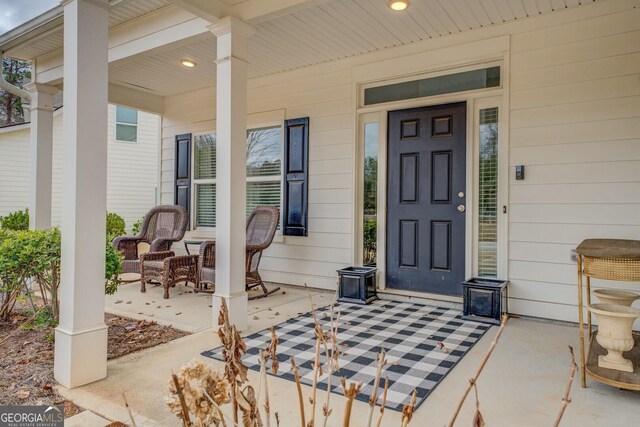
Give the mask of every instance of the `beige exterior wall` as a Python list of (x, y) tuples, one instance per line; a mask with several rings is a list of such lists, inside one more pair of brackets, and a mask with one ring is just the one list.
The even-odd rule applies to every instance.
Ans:
[[(109, 105), (108, 152), (108, 180), (107, 203), (108, 210), (119, 214), (125, 219), (127, 230), (131, 229), (133, 222), (142, 217), (155, 203), (158, 178), (158, 167), (160, 120), (159, 116), (142, 112), (138, 113), (138, 142), (134, 143), (115, 141), (115, 105)], [(24, 126), (19, 130), (8, 132), (0, 132), (0, 216), (26, 207), (29, 203), (30, 159), (29, 136), (29, 128)], [(63, 113), (54, 113), (54, 133), (52, 199), (52, 225), (59, 225), (61, 218), (63, 156), (62, 152), (63, 130)]]
[[(575, 320), (576, 286), (576, 267), (570, 258), (570, 250), (583, 239), (598, 237), (640, 239), (640, 10), (634, 9), (513, 35), (511, 41), (511, 109), (510, 166), (526, 164), (526, 181), (516, 181), (510, 176), (509, 276), (512, 282), (512, 308), (519, 313), (536, 316)], [(638, 290), (637, 284), (597, 282), (595, 286), (614, 286)]]
[(30, 150), (29, 131), (27, 126), (22, 125), (5, 129), (5, 133), (0, 133), (0, 217), (17, 210), (26, 208), (29, 204), (29, 179), (30, 157)]
[[(249, 116), (265, 112), (281, 111), (283, 118), (310, 117), (309, 237), (282, 237), (266, 252), (262, 267), (266, 279), (278, 282), (327, 288), (335, 288), (335, 270), (355, 262), (355, 222), (357, 129), (357, 87), (354, 81), (354, 68), (392, 59), (406, 65), (409, 57), (425, 58), (422, 64), (416, 58), (415, 73), (429, 72), (430, 57), (424, 53), (437, 49), (446, 64), (449, 51), (463, 52), (469, 43), (507, 35), (509, 47), (503, 66), (503, 105), (508, 106), (502, 125), (509, 123), (505, 136), (509, 142), (508, 197), (508, 254), (503, 260), (511, 285), (510, 311), (525, 315), (576, 321), (576, 268), (569, 253), (582, 239), (591, 237), (640, 238), (640, 9), (635, 9), (629, 1), (595, 3), (583, 7), (391, 49), (377, 53), (251, 80), (249, 95)], [(174, 135), (215, 130), (215, 90), (205, 89), (166, 98), (162, 145), (161, 203), (173, 203)], [(514, 167), (519, 164), (526, 165), (526, 180), (515, 182)], [(468, 46), (467, 56), (474, 59), (478, 52)], [(207, 237), (206, 233), (191, 232), (191, 237)]]

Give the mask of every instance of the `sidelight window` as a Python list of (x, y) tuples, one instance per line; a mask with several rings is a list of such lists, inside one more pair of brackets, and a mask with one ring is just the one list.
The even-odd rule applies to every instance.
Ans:
[(478, 248), (478, 272), (480, 277), (497, 277), (497, 249), (498, 181), (498, 107), (480, 109), (479, 126), (479, 187)]
[(378, 141), (379, 125), (376, 121), (372, 123), (365, 123), (364, 128), (364, 154), (363, 219), (363, 265), (376, 265), (377, 261), (377, 200), (378, 170)]

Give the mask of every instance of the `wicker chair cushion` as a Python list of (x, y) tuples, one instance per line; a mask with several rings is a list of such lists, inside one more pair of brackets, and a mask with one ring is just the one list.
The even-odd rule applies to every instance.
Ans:
[(160, 270), (163, 268), (164, 264), (164, 260), (155, 260), (151, 261), (145, 261), (144, 264), (146, 270), (147, 268)]
[(215, 269), (204, 267), (203, 267), (200, 272), (200, 280), (203, 282), (211, 283), (215, 283)]
[(139, 259), (134, 259), (132, 260), (123, 260), (122, 263), (122, 273), (140, 273), (140, 263)]
[(150, 250), (150, 244), (146, 242), (138, 242), (137, 245), (137, 250), (138, 256), (149, 252)]

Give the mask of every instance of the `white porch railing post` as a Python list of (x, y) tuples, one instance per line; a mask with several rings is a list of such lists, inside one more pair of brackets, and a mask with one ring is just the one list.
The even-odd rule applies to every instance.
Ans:
[(60, 319), (55, 338), (54, 376), (60, 384), (70, 388), (79, 386), (107, 377), (107, 327), (104, 322), (104, 277), (105, 267), (107, 164), (108, 40), (108, 0), (67, 0), (64, 5), (64, 117), (62, 222), (61, 227), (62, 239)]
[(51, 227), (52, 158), (53, 148), (53, 95), (59, 91), (56, 87), (32, 82), (24, 86), (31, 93), (30, 114), (30, 145), (31, 165), (30, 174), (31, 178), (30, 187), (29, 224), (31, 229), (46, 229)]
[(208, 28), (217, 36), (216, 126), (217, 130), (216, 213), (216, 291), (213, 297), (213, 327), (217, 329), (217, 319), (222, 299), (226, 300), (229, 308), (230, 320), (240, 330), (246, 329), (248, 322), (248, 309), (247, 294), (245, 290), (245, 253), (246, 237), (245, 226), (246, 212), (246, 133), (247, 95), (247, 51), (248, 39), (255, 31), (253, 27), (234, 17), (226, 17)]

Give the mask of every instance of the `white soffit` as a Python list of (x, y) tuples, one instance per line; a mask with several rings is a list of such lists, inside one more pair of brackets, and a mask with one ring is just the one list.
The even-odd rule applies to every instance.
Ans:
[[(254, 78), (409, 44), (424, 40), (549, 13), (591, 3), (597, 0), (411, 0), (409, 9), (402, 12), (394, 12), (387, 7), (388, 0), (335, 0), (312, 2), (312, 5), (273, 19), (256, 24), (257, 31), (250, 40), (249, 65), (249, 77)], [(177, 46), (158, 48), (110, 65), (109, 74), (111, 82), (164, 96), (215, 85), (215, 38), (209, 34), (202, 34)], [(125, 0), (110, 8), (110, 26), (113, 27), (169, 5), (166, 0)], [(35, 57), (62, 47), (62, 30), (40, 39), (26, 47), (20, 49), (20, 57)], [(198, 66), (187, 70), (179, 61), (185, 57), (195, 60)], [(220, 0), (232, 6), (247, 0)]]
[[(38, 57), (56, 50), (63, 48), (63, 38), (62, 17), (58, 17), (58, 26), (36, 37), (36, 39), (15, 48), (15, 52), (9, 51), (9, 54), (23, 60), (27, 60)], [(124, 0), (110, 7), (109, 16), (109, 27), (111, 28), (157, 10), (165, 7), (169, 5), (168, 1), (164, 0)]]
[[(372, 52), (456, 33), (562, 10), (596, 0), (438, 0), (411, 0), (410, 8), (403, 12), (393, 12), (387, 6), (387, 0), (330, 0), (256, 25), (257, 31), (250, 40), (249, 77), (254, 78)], [(121, 65), (113, 64), (110, 68), (110, 80), (119, 84), (128, 84), (164, 96), (215, 85), (215, 40), (212, 35), (210, 39), (202, 40), (177, 48), (138, 57)], [(196, 61), (198, 66), (189, 70), (180, 65), (180, 59), (186, 56)], [(223, 0), (230, 3), (237, 3), (244, 0)]]

